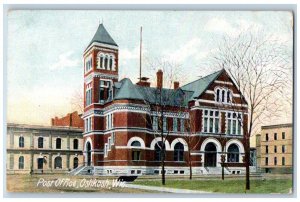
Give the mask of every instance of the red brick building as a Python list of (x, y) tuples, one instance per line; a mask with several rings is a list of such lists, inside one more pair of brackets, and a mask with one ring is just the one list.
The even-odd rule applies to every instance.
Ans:
[(78, 113), (79, 112), (75, 111), (71, 113), (69, 113), (65, 116), (60, 118), (56, 117), (51, 119), (51, 126), (61, 126), (72, 127), (83, 128), (84, 125), (83, 120), (81, 117), (82, 114), (78, 114)]
[[(157, 87), (151, 87), (146, 78), (142, 78), (137, 84), (133, 84), (131, 80), (127, 78), (119, 80), (118, 76), (119, 68), (118, 64), (119, 48), (102, 24), (100, 24), (92, 40), (84, 52), (84, 112), (83, 116), (84, 122), (84, 157), (86, 165), (97, 175), (116, 174), (132, 174), (136, 175), (145, 174), (161, 174), (162, 144), (165, 149), (165, 164), (166, 174), (189, 174), (189, 162), (191, 162), (194, 174), (204, 174), (221, 173), (221, 157), (225, 158), (225, 174), (238, 174), (245, 171), (243, 162), (244, 150), (244, 133), (247, 129), (247, 103), (238, 90), (237, 86), (227, 72), (223, 69), (182, 86), (178, 82), (174, 82), (174, 89), (163, 88), (163, 71), (157, 71)], [(164, 145), (161, 141), (161, 133), (165, 138)]]

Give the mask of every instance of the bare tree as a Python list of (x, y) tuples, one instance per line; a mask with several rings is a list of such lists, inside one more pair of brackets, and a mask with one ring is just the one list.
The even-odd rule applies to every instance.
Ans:
[(83, 114), (84, 108), (84, 97), (82, 91), (83, 90), (75, 89), (70, 99), (70, 103), (73, 111), (78, 111), (80, 115), (82, 112)]
[(188, 149), (188, 159), (187, 159), (189, 166), (190, 176), (189, 174), (189, 179), (192, 180), (193, 173), (192, 172), (192, 165), (193, 163), (191, 155), (192, 151), (193, 151), (196, 149), (203, 138), (203, 136), (197, 136), (195, 130), (196, 117), (190, 115), (188, 119), (185, 120), (184, 129), (184, 137), (183, 137), (187, 145), (186, 145)]
[[(243, 111), (242, 118), (246, 113), (248, 116), (248, 124), (246, 127), (241, 117), (239, 121), (243, 129), (244, 135), (245, 156), (246, 178), (246, 190), (250, 190), (250, 171), (249, 167), (250, 163), (250, 138), (254, 133), (257, 124), (261, 123), (263, 117), (272, 116), (276, 116), (284, 106), (282, 101), (275, 96), (280, 92), (284, 92), (292, 65), (292, 57), (290, 51), (285, 44), (273, 37), (264, 35), (263, 32), (255, 33), (250, 29), (241, 33), (237, 36), (225, 36), (222, 42), (212, 56), (211, 65), (218, 68), (224, 68), (233, 79), (239, 91), (239, 97), (231, 100), (232, 104), (231, 106), (233, 110), (236, 109), (236, 104), (247, 102), (248, 111)], [(240, 108), (244, 108), (242, 104)]]
[(144, 100), (144, 102), (147, 106), (149, 110), (150, 117), (145, 117), (147, 125), (151, 125), (153, 131), (154, 137), (160, 139), (156, 144), (160, 151), (160, 159), (162, 179), (162, 184), (165, 185), (165, 166), (166, 148), (165, 144), (170, 133), (172, 129), (170, 128), (168, 123), (168, 119), (166, 115), (169, 112), (176, 111), (178, 114), (178, 111), (186, 111), (183, 100), (184, 95), (183, 91), (179, 89), (177, 90), (172, 89), (174, 81), (178, 81), (180, 77), (180, 65), (168, 61), (160, 60), (148, 60), (147, 67), (146, 71), (155, 75), (154, 71), (155, 72), (160, 69), (162, 76), (162, 85), (155, 88), (151, 88), (152, 97), (149, 97)]

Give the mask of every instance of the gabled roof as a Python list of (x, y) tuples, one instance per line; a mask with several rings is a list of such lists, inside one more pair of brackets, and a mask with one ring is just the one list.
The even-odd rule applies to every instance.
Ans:
[(137, 89), (135, 85), (132, 83), (130, 79), (126, 78), (124, 78), (119, 82), (115, 83), (116, 90), (116, 94), (114, 98), (115, 100), (122, 99), (131, 99), (140, 100), (144, 100), (144, 98)]
[[(160, 98), (156, 87), (149, 87), (137, 85), (133, 84), (130, 79), (126, 78), (125, 78), (118, 82), (114, 83), (116, 93), (114, 99), (115, 100), (125, 99), (140, 100), (153, 104), (159, 103), (159, 98)], [(187, 106), (188, 102), (188, 101), (193, 93), (194, 92), (184, 91), (180, 88), (176, 90), (163, 88), (162, 91), (162, 99), (164, 104), (170, 106)]]
[(189, 83), (180, 88), (186, 91), (192, 91), (194, 92), (191, 98), (194, 98), (200, 96), (208, 87), (223, 71), (226, 71), (224, 69), (220, 70), (204, 77)]
[(91, 41), (87, 47), (88, 48), (93, 42), (97, 42), (107, 44), (109, 45), (118, 46), (114, 40), (112, 38), (105, 28), (103, 24), (101, 24), (103, 23), (99, 24), (98, 28), (94, 36)]

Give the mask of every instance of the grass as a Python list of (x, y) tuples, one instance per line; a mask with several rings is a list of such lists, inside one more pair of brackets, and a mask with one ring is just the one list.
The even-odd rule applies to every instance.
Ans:
[[(219, 193), (245, 193), (245, 179), (225, 179), (224, 181), (220, 180), (199, 179), (195, 180), (173, 180), (175, 179), (168, 180), (167, 178), (165, 187), (184, 189), (197, 190), (212, 192)], [(264, 179), (266, 180), (259, 179), (255, 179), (250, 181), (250, 190), (246, 193), (288, 193), (292, 187), (292, 178), (288, 179)], [(133, 183), (136, 184), (151, 186), (161, 186), (161, 180), (152, 180), (146, 181), (138, 180)]]

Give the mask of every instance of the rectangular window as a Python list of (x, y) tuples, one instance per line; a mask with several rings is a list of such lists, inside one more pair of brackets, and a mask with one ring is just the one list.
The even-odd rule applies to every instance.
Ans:
[(238, 128), (237, 134), (240, 135), (241, 135), (241, 126), (242, 128), (240, 121), (238, 121), (238, 126), (237, 130)]
[(157, 116), (153, 116), (153, 120), (152, 127), (154, 131), (157, 131), (158, 129), (158, 117)]
[(204, 132), (208, 132), (208, 118), (204, 118)]
[(285, 139), (285, 132), (282, 132), (282, 139)]
[(215, 133), (219, 133), (220, 131), (220, 112), (215, 110), (204, 110), (203, 119), (203, 132)]
[(178, 131), (178, 122), (177, 118), (173, 118), (173, 131), (176, 132)]
[(277, 133), (274, 133), (274, 140), (277, 140)]
[(286, 150), (285, 145), (282, 145), (282, 153), (285, 153)]
[(219, 132), (219, 118), (216, 118), (215, 121), (215, 132)]
[(269, 141), (269, 137), (267, 132), (266, 135), (266, 141)]
[(277, 146), (274, 146), (274, 153), (277, 153)]
[(180, 119), (180, 131), (183, 132), (184, 132), (184, 123), (185, 119)]
[(285, 163), (285, 157), (282, 157), (282, 164), (284, 167)]
[(274, 157), (274, 165), (277, 165), (277, 157)]
[(167, 131), (168, 126), (167, 125), (167, 117), (163, 117), (163, 131)]
[(9, 167), (10, 169), (14, 169), (14, 155), (12, 154), (10, 154), (10, 158), (9, 162), (10, 160)]
[(265, 165), (268, 165), (268, 157), (266, 157), (265, 160)]
[(269, 153), (268, 150), (268, 146), (266, 146), (266, 153), (268, 154)]
[(227, 129), (226, 133), (229, 134), (238, 135), (242, 135), (242, 115), (241, 113), (231, 112), (227, 112), (226, 122), (227, 124)]
[(209, 132), (212, 133), (213, 131), (213, 124), (214, 126), (213, 122), (213, 118), (210, 118), (209, 121)]

